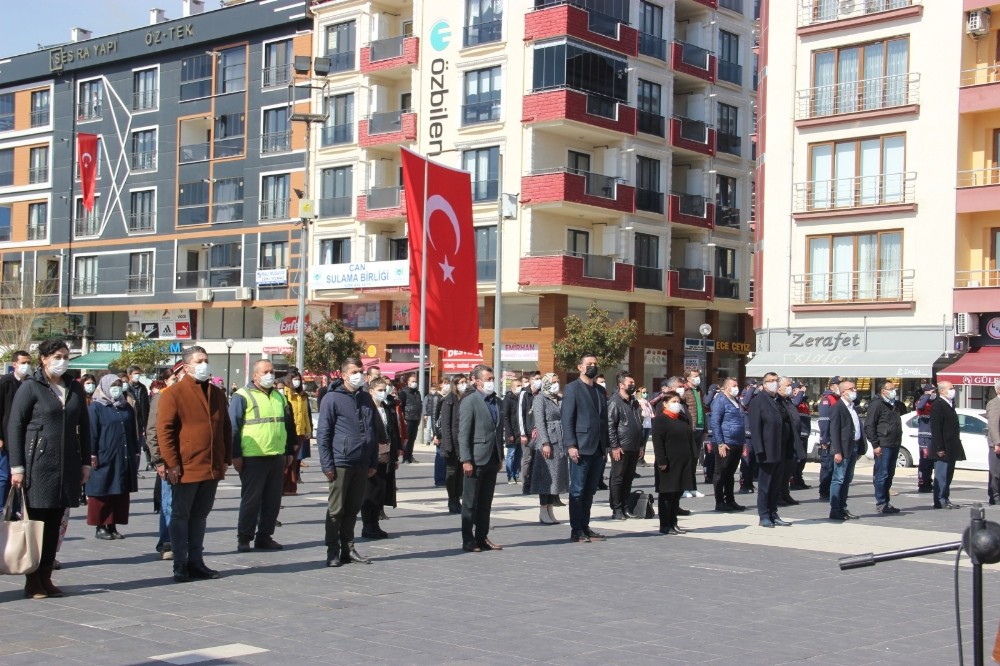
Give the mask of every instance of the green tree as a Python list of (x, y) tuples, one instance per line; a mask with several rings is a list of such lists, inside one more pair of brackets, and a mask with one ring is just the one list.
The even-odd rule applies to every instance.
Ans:
[[(321, 321), (308, 323), (304, 334), (304, 362), (300, 364), (296, 358), (296, 338), (289, 338), (288, 342), (293, 350), (288, 356), (289, 364), (314, 374), (327, 373), (339, 369), (342, 362), (349, 357), (360, 357), (366, 345), (365, 341), (356, 339), (353, 330), (349, 329), (339, 320), (334, 320), (325, 316)], [(326, 339), (328, 333), (332, 333), (332, 342)]]
[(172, 358), (169, 352), (169, 344), (165, 341), (147, 338), (142, 332), (127, 332), (122, 344), (122, 351), (117, 359), (111, 362), (110, 366), (121, 372), (134, 365), (139, 367), (143, 373), (149, 376), (153, 375), (157, 368), (167, 363)]
[(566, 336), (554, 343), (553, 348), (555, 359), (559, 367), (565, 370), (574, 370), (578, 363), (579, 356), (584, 353), (591, 353), (596, 355), (600, 367), (616, 367), (621, 363), (637, 336), (637, 323), (633, 320), (623, 319), (612, 322), (609, 312), (592, 303), (587, 311), (585, 321), (575, 314), (565, 318)]

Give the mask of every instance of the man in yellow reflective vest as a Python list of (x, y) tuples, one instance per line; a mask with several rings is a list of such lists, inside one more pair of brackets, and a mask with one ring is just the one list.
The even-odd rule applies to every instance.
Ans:
[(252, 539), (257, 550), (281, 550), (282, 546), (273, 539), (282, 496), (284, 468), (291, 464), (296, 440), (294, 417), (282, 392), (274, 387), (275, 379), (272, 362), (261, 359), (254, 364), (252, 382), (236, 391), (230, 402), (229, 412), (233, 433), (233, 465), (240, 477), (242, 486), (237, 532), (239, 552), (250, 552)]

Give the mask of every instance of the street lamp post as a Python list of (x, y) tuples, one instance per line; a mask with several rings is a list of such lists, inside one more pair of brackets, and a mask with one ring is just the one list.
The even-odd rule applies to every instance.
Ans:
[(701, 346), (704, 362), (704, 367), (703, 371), (708, 375), (708, 355), (707, 342), (706, 338), (711, 334), (713, 330), (711, 325), (707, 323), (703, 323), (698, 329), (701, 336), (702, 345)]
[(231, 359), (232, 349), (235, 343), (234, 339), (228, 338), (225, 342), (227, 349), (226, 381), (226, 390), (229, 391), (231, 387)]
[(330, 331), (327, 331), (324, 336), (324, 338), (327, 344), (327, 352), (326, 356), (327, 364), (327, 370), (326, 370), (328, 377), (333, 369), (330, 366), (331, 362), (332, 350), (332, 344), (335, 338), (334, 333)]

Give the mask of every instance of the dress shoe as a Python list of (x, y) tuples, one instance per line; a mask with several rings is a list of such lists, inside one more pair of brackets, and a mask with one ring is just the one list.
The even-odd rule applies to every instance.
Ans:
[(752, 494), (756, 491), (753, 486), (741, 486), (738, 492), (740, 494)]
[(326, 562), (326, 567), (335, 568), (341, 567), (343, 564), (339, 552), (333, 556), (328, 558)]
[(733, 511), (742, 512), (747, 510), (747, 507), (739, 504), (734, 501), (735, 500), (731, 500), (726, 503)]
[(811, 486), (802, 482), (794, 482), (789, 485), (789, 489), (798, 491), (799, 490), (806, 490), (811, 488)]
[(958, 509), (962, 506), (958, 504), (954, 504), (949, 501), (945, 501), (943, 504), (944, 508), (949, 509)]
[(608, 538), (604, 535), (595, 531), (588, 529), (586, 532), (586, 536), (592, 541), (604, 541)]
[(218, 571), (210, 569), (202, 562), (188, 564), (188, 573), (191, 578), (198, 579), (218, 579), (221, 577)]
[(918, 486), (917, 492), (920, 493), (932, 493), (933, 491), (933, 486), (929, 485), (925, 485), (927, 486)]
[(124, 539), (125, 536), (118, 532), (115, 524), (107, 525), (107, 531), (111, 534), (112, 538), (117, 539)]
[(113, 540), (114, 537), (108, 530), (105, 526), (98, 526), (96, 529), (95, 536), (97, 539), (104, 540)]
[(250, 552), (252, 550), (249, 539), (245, 540), (239, 539), (237, 547), (237, 552), (243, 553)]
[(371, 529), (364, 529), (361, 534), (363, 538), (376, 540), (388, 538), (389, 534), (378, 528)]
[(759, 521), (759, 526), (767, 528), (775, 528), (775, 523), (769, 518), (761, 518)]
[(461, 513), (461, 503), (458, 501), (449, 501), (448, 506), (449, 513), (453, 514), (457, 514)]
[(581, 533), (572, 533), (570, 538), (572, 542), (585, 543), (589, 543), (592, 541), (588, 535)]
[(346, 562), (352, 562), (362, 564), (371, 564), (372, 560), (359, 554), (352, 543), (347, 553), (341, 553), (341, 559)]
[(481, 548), (474, 542), (470, 541), (463, 544), (463, 550), (467, 552), (476, 553), (481, 552)]
[(681, 508), (678, 508), (676, 512), (678, 516), (688, 516), (692, 515), (690, 510), (685, 509)]
[(598, 490), (608, 490), (609, 488), (606, 482), (602, 479), (599, 483), (598, 488)]
[(779, 500), (779, 505), (783, 503), (786, 506), (794, 506), (800, 504), (800, 503), (789, 495), (785, 495), (787, 496), (782, 497), (780, 501)]
[(255, 549), (259, 550), (272, 551), (282, 550), (283, 546), (274, 540), (269, 536), (264, 537), (259, 537), (255, 540), (254, 545)]
[(495, 543), (488, 539), (481, 540), (477, 544), (482, 551), (492, 551), (490, 550), (498, 551), (503, 550), (503, 546)]
[(843, 522), (848, 520), (848, 518), (843, 512), (835, 511), (831, 511), (829, 515), (829, 520), (839, 521)]
[(792, 524), (791, 522), (783, 520), (778, 515), (774, 515), (771, 519), (772, 523), (777, 526), (791, 526)]
[(687, 530), (682, 529), (675, 525), (675, 526), (671, 528), (668, 532), (668, 534), (675, 535), (683, 535), (687, 533)]
[(852, 520), (856, 520), (860, 518), (850, 512), (850, 511), (846, 510), (843, 512), (847, 519)]
[(174, 581), (180, 583), (192, 581), (192, 577), (189, 575), (189, 571), (187, 567), (175, 567), (173, 571), (173, 577)]
[(611, 519), (618, 521), (623, 521), (627, 520), (627, 516), (623, 511), (619, 509), (614, 509)]
[(553, 500), (552, 506), (559, 507), (564, 507), (565, 505), (557, 495), (554, 501)]
[(732, 513), (735, 509), (731, 506), (727, 504), (723, 503), (716, 503), (714, 511), (724, 513)]

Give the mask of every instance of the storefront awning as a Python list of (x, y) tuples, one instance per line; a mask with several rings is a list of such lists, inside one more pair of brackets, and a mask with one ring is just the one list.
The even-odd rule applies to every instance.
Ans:
[(108, 370), (110, 364), (122, 355), (118, 352), (93, 352), (70, 360), (68, 368), (74, 370)]
[[(383, 362), (379, 361), (371, 365), (379, 368), (383, 377), (393, 380), (408, 373), (416, 373), (419, 369), (419, 363), (415, 362)], [(433, 364), (426, 365), (424, 370), (429, 370), (433, 368)]]
[(758, 352), (746, 367), (747, 376), (759, 377), (768, 372), (775, 372), (781, 375), (795, 378), (822, 377), (828, 378), (834, 376), (884, 378), (888, 377), (911, 378), (931, 378), (934, 364), (942, 354), (938, 351), (920, 350), (868, 351), (820, 352), (813, 353), (798, 351), (776, 352)]
[(951, 365), (938, 373), (937, 377), (938, 381), (947, 381), (958, 385), (991, 386), (1000, 380), (1000, 347), (984, 347), (968, 352)]

